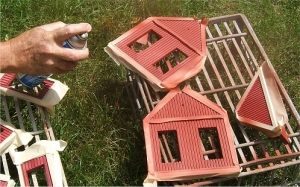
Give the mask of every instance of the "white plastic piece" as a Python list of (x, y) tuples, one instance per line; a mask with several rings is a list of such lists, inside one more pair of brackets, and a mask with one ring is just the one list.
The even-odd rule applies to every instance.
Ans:
[[(53, 106), (59, 103), (65, 95), (67, 92), (69, 88), (68, 86), (64, 84), (59, 81), (54, 79), (48, 78), (47, 80), (51, 81), (54, 83), (53, 84), (47, 92), (42, 99), (40, 99), (31, 95), (26, 94), (25, 92), (23, 93), (17, 91), (13, 89), (8, 88), (1, 86), (0, 87), (0, 93), (4, 95), (10, 96), (14, 96), (21, 99), (40, 105), (45, 107), (49, 109), (53, 112)], [(4, 73), (0, 73), (0, 79), (5, 75)]]
[(18, 170), (20, 182), (21, 186), (26, 186), (23, 173), (27, 173), (22, 170), (22, 164), (29, 161), (39, 157), (46, 156), (48, 168), (49, 169), (52, 182), (53, 186), (63, 186), (63, 179), (62, 166), (60, 158), (58, 151), (63, 151), (67, 144), (66, 142), (61, 140), (55, 141), (42, 140), (33, 144), (25, 150), (21, 152), (16, 152), (12, 147), (9, 151), (11, 157)]
[[(14, 187), (15, 185), (15, 181), (9, 178), (11, 177), (8, 175), (0, 174), (0, 181), (1, 187), (10, 187)], [(6, 183), (6, 185), (4, 186), (4, 183)]]
[(30, 133), (23, 131), (25, 130), (20, 129), (16, 129), (14, 125), (11, 124), (0, 119), (0, 122), (3, 126), (12, 131), (12, 132), (4, 141), (0, 143), (0, 153), (1, 155), (5, 153), (9, 150), (11, 146), (15, 148), (19, 147), (23, 145), (27, 145), (33, 137)]

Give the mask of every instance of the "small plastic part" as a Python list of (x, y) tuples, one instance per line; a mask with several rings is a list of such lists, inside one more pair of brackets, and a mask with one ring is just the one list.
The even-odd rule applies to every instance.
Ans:
[(0, 128), (1, 132), (0, 137), (0, 153), (1, 155), (6, 152), (4, 151), (11, 145), (15, 138), (16, 134), (15, 135), (13, 127), (9, 126), (10, 125), (4, 124), (1, 120)]
[(11, 177), (8, 175), (0, 174), (0, 186), (3, 187), (14, 187), (15, 185), (15, 181), (9, 178)]
[(18, 170), (19, 177), (21, 186), (31, 186), (28, 176), (28, 174), (38, 169), (42, 168), (45, 172), (45, 178), (47, 181), (48, 186), (63, 186), (63, 177), (61, 161), (59, 156), (58, 151), (63, 151), (67, 143), (61, 140), (53, 141), (42, 140), (33, 144), (28, 148), (21, 152), (17, 152), (11, 148), (9, 152), (11, 157)]
[(0, 155), (4, 154), (8, 151), (11, 146), (18, 147), (23, 145), (27, 145), (33, 137), (30, 133), (23, 131), (25, 130), (20, 129), (16, 129), (15, 126), (10, 123), (6, 122), (1, 119), (0, 120), (0, 127), (1, 131), (0, 138)]

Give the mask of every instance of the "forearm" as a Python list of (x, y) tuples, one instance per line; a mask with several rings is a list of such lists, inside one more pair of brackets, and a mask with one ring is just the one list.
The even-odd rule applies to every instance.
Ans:
[(11, 41), (7, 41), (5, 42), (0, 42), (0, 52), (1, 50), (0, 59), (0, 72), (3, 73), (16, 73), (18, 70), (15, 61), (16, 58), (14, 54), (14, 50), (11, 45)]

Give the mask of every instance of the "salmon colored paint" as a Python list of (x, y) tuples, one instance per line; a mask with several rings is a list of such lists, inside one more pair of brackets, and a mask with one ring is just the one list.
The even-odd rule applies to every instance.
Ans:
[(200, 23), (196, 18), (159, 17), (150, 17), (125, 33), (115, 40), (109, 43), (105, 50), (118, 64), (122, 64), (136, 73), (150, 81), (155, 90), (165, 91), (175, 87), (180, 83), (199, 73), (203, 67), (206, 57), (206, 42), (205, 29), (209, 21), (204, 17)]
[(236, 110), (236, 115), (238, 120), (242, 122), (242, 124), (249, 126), (258, 130), (262, 132), (267, 136), (271, 138), (280, 137), (284, 143), (289, 143), (288, 136), (284, 126), (288, 123), (288, 117), (278, 88), (272, 71), (269, 67), (267, 63), (264, 63), (259, 69), (249, 85), (247, 89), (237, 105)]
[(23, 163), (21, 166), (23, 174), (24, 179), (23, 179), (26, 186), (30, 186), (31, 185), (29, 179), (28, 175), (32, 172), (36, 171), (38, 169), (43, 169), (45, 172), (45, 178), (47, 181), (48, 186), (53, 186), (53, 185), (49, 168), (46, 156), (45, 154), (44, 156), (38, 157)]
[[(172, 89), (143, 120), (144, 133), (145, 137), (148, 167), (149, 175), (156, 180), (179, 180), (226, 175), (235, 175), (239, 174), (240, 170), (236, 153), (232, 134), (226, 110), (222, 108), (197, 92), (185, 87), (182, 91), (178, 88)], [(168, 151), (162, 152), (162, 146), (165, 146)], [(208, 159), (211, 154), (214, 158)], [(172, 143), (166, 144), (166, 140)], [(215, 133), (213, 136), (208, 133)], [(206, 148), (208, 144), (211, 148)]]

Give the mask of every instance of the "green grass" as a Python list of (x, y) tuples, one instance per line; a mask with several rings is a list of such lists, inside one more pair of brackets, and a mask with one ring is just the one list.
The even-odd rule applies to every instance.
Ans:
[(80, 63), (75, 70), (67, 74), (52, 77), (66, 83), (71, 88), (61, 103), (55, 107), (56, 113), (51, 118), (57, 139), (62, 139), (68, 142), (68, 146), (61, 155), (69, 186), (122, 185), (141, 185), (147, 173), (146, 157), (142, 126), (139, 116), (132, 111), (124, 86), (126, 81), (124, 69), (116, 65), (102, 49), (110, 42), (132, 27), (131, 21), (139, 17), (143, 20), (150, 16), (212, 17), (230, 14), (242, 13), (246, 15), (273, 64), (298, 110), (300, 109), (300, 57), (299, 53), (300, 45), (300, 1), (294, 0), (262, 0), (250, 1), (242, 0), (238, 1), (230, 0), (137, 0), (68, 0), (64, 1), (54, 0), (45, 1), (33, 0), (1, 0), (1, 41), (12, 38), (24, 31), (33, 27), (60, 20), (66, 23), (88, 22), (92, 25), (93, 29), (89, 36), (88, 45), (90, 52), (90, 58)]

